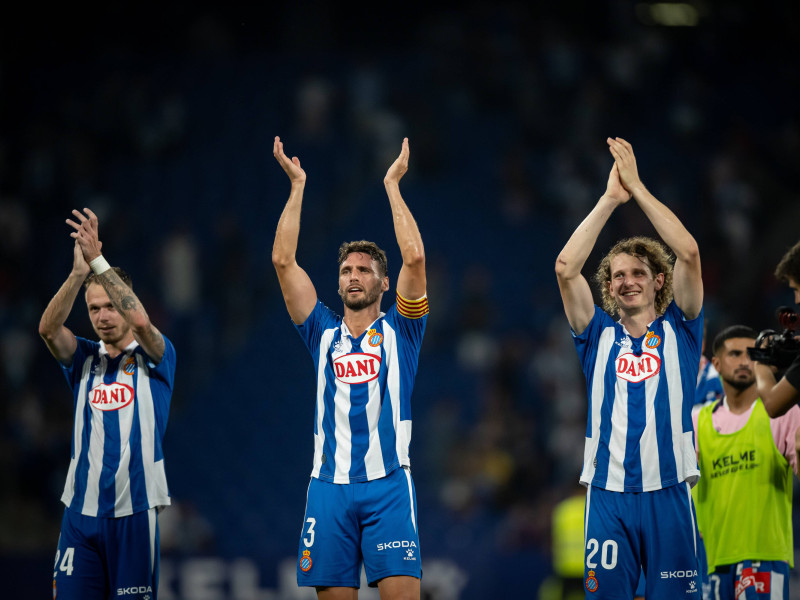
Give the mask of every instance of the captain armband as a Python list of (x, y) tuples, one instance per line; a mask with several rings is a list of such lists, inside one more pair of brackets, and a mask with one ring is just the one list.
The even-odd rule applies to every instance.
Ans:
[(409, 300), (404, 298), (398, 292), (397, 297), (397, 309), (399, 314), (410, 319), (415, 319), (423, 317), (429, 313), (429, 309), (427, 295), (417, 300)]

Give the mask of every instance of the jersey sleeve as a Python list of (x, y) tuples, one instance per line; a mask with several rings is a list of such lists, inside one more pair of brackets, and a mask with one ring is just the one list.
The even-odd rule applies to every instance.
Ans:
[(77, 345), (76, 350), (69, 365), (63, 363), (59, 363), (68, 383), (71, 388), (75, 388), (81, 379), (83, 366), (87, 358), (95, 354), (100, 344), (81, 337), (76, 336)]
[(417, 352), (421, 346), (427, 321), (429, 311), (427, 295), (417, 300), (407, 300), (397, 293), (397, 301), (389, 310), (386, 315), (386, 320), (390, 322), (396, 329), (400, 331), (404, 338), (410, 342)]
[(164, 354), (158, 364), (149, 365), (152, 373), (156, 374), (167, 383), (170, 389), (173, 388), (176, 360), (176, 352), (173, 344), (166, 336), (162, 334), (165, 344)]
[(588, 373), (588, 369), (593, 362), (599, 343), (600, 336), (604, 328), (613, 325), (613, 321), (609, 315), (598, 306), (596, 304), (594, 314), (588, 325), (581, 334), (576, 334), (574, 330), (570, 329), (581, 366), (585, 374)]
[(686, 344), (691, 349), (696, 349), (698, 366), (699, 368), (700, 352), (702, 345), (704, 314), (703, 308), (695, 319), (687, 319), (683, 313), (673, 300), (668, 306), (665, 312), (665, 316), (669, 316), (672, 323), (674, 323), (683, 344)]
[(295, 327), (312, 356), (319, 345), (323, 334), (326, 329), (339, 326), (341, 318), (335, 313), (318, 300), (314, 309), (305, 321), (299, 325), (295, 325)]

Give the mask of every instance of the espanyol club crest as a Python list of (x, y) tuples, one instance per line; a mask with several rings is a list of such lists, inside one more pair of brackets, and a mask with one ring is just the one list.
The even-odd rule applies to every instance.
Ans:
[(629, 382), (636, 383), (643, 381), (659, 373), (660, 372), (661, 360), (657, 354), (645, 352), (638, 356), (629, 351), (628, 353), (619, 354), (615, 362), (615, 368), (617, 377)]
[(305, 549), (302, 553), (302, 556), (299, 561), (299, 567), (303, 572), (307, 572), (311, 569), (312, 565), (312, 561), (310, 557), (310, 551)]
[(658, 347), (661, 343), (661, 339), (658, 335), (651, 331), (646, 334), (644, 341), (644, 346), (650, 349), (654, 349)]
[(383, 335), (373, 328), (368, 330), (367, 335), (367, 340), (370, 346), (375, 347), (379, 346), (383, 341)]
[(130, 356), (132, 357), (128, 357), (123, 367), (123, 372), (128, 375), (133, 375), (135, 368), (136, 361), (135, 361), (134, 357)]
[(595, 576), (595, 571), (589, 569), (588, 576), (585, 581), (585, 586), (586, 590), (592, 593), (596, 592), (598, 588), (598, 581)]
[(89, 400), (92, 407), (102, 411), (116, 411), (129, 405), (133, 401), (134, 395), (134, 391), (131, 386), (119, 382), (115, 382), (110, 384), (99, 384), (89, 391)]
[(338, 380), (347, 384), (354, 384), (365, 383), (378, 377), (380, 371), (381, 361), (380, 356), (363, 353), (351, 353), (339, 357), (333, 360), (333, 366), (335, 375)]

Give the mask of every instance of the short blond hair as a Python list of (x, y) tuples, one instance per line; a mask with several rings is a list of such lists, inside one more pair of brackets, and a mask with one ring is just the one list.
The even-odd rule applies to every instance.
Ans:
[(662, 315), (673, 298), (673, 270), (674, 258), (669, 250), (660, 242), (654, 239), (642, 236), (637, 236), (622, 240), (615, 244), (601, 261), (593, 279), (599, 286), (602, 298), (603, 310), (612, 315), (616, 315), (619, 311), (619, 307), (609, 291), (609, 283), (611, 279), (611, 260), (619, 254), (627, 254), (639, 259), (648, 266), (654, 279), (659, 273), (664, 273), (664, 285), (655, 293), (655, 310), (657, 315)]

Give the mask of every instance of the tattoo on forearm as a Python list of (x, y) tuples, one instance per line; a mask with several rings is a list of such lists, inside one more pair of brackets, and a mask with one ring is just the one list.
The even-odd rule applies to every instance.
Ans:
[(109, 270), (98, 277), (107, 293), (111, 302), (118, 311), (123, 314), (140, 308), (141, 306), (136, 297), (113, 270)]
[[(109, 270), (97, 277), (107, 293), (112, 304), (119, 313), (127, 320), (130, 312), (140, 311), (144, 313), (144, 307), (133, 292), (119, 277), (113, 270)], [(153, 353), (153, 358), (160, 360), (164, 350), (164, 338), (151, 324), (148, 330), (143, 333), (149, 345), (149, 351)]]
[(108, 290), (108, 287), (118, 287), (118, 282), (112, 277), (120, 278), (113, 271), (109, 270), (104, 273), (97, 276), (105, 288)]

